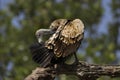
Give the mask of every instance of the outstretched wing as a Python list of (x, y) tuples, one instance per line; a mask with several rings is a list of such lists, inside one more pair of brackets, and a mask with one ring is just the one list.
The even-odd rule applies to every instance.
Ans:
[(76, 20), (72, 20), (66, 23), (65, 25), (61, 26), (62, 28), (60, 32), (59, 30), (60, 26), (57, 30), (56, 33), (58, 33), (57, 35), (55, 34), (49, 39), (53, 39), (51, 40), (47, 40), (49, 41), (47, 42), (52, 41), (52, 46), (51, 50), (53, 48), (55, 56), (58, 57), (65, 57), (71, 54), (77, 50), (80, 44), (82, 39), (83, 39), (84, 27), (84, 26), (81, 20), (79, 19), (74, 19)]

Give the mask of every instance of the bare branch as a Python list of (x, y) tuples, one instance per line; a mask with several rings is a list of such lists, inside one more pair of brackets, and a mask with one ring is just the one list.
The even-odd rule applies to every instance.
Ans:
[(101, 76), (105, 76), (116, 77), (120, 77), (120, 65), (101, 65), (89, 64), (84, 62), (80, 62), (76, 65), (77, 64), (66, 65), (68, 64), (60, 64), (56, 66), (58, 67), (54, 68), (55, 69), (48, 67), (50, 68), (37, 68), (32, 72), (33, 73), (29, 75), (25, 80), (54, 80), (55, 76), (56, 75), (63, 74), (70, 75), (74, 75), (78, 76), (80, 80), (95, 80)]
[(53, 70), (50, 68), (41, 68), (40, 67), (36, 68), (35, 70), (33, 70), (32, 74), (31, 74), (24, 79), (25, 80), (54, 80), (55, 76)]

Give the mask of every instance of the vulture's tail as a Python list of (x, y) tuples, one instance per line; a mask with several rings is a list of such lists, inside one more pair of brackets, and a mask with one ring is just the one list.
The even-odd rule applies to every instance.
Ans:
[(35, 43), (37, 44), (33, 44), (30, 48), (30, 50), (32, 54), (32, 58), (35, 62), (40, 64), (42, 68), (43, 67), (48, 67), (46, 66), (51, 65), (51, 61), (53, 57), (53, 55), (52, 51), (48, 50), (44, 45), (44, 43)]

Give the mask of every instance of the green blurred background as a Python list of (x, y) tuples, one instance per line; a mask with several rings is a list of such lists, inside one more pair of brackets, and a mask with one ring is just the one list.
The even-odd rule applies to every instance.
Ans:
[[(80, 18), (83, 22), (85, 25), (85, 37), (80, 48), (77, 53), (78, 53), (79, 60), (86, 61), (90, 63), (103, 64), (119, 64), (120, 62), (120, 0), (50, 0), (0, 0), (0, 80), (22, 80), (35, 69), (38, 64), (37, 64), (32, 61), (29, 49), (29, 46), (33, 43), (37, 41), (35, 36), (34, 34), (37, 29), (42, 28), (48, 28), (51, 22), (56, 19), (61, 18), (65, 18), (69, 19)], [(56, 80), (78, 80), (76, 76), (71, 76), (61, 75), (56, 78)], [(119, 78), (102, 77), (97, 80), (120, 80), (120, 78)]]

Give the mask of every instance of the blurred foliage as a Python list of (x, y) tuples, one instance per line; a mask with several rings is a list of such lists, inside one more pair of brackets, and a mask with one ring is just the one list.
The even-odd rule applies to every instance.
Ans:
[[(35, 35), (34, 34), (37, 29), (42, 28), (48, 28), (51, 22), (56, 19), (61, 18), (65, 18), (70, 19), (79, 18), (84, 22), (86, 29), (85, 34), (88, 33), (85, 38), (80, 49), (82, 49), (83, 50), (78, 52), (81, 54), (78, 54), (80, 60), (88, 61), (88, 62), (100, 64), (116, 64), (119, 62), (117, 58), (117, 54), (116, 54), (120, 49), (120, 44), (118, 40), (118, 39), (120, 35), (120, 23), (119, 19), (120, 17), (119, 13), (120, 7), (120, 0), (112, 0), (111, 6), (114, 19), (112, 23), (104, 27), (108, 27), (108, 34), (104, 34), (100, 33), (98, 35), (98, 31), (99, 27), (95, 25), (99, 23), (104, 12), (103, 8), (101, 4), (101, 0), (75, 0), (77, 1), (69, 0), (34, 0), (14, 0), (13, 3), (9, 4), (7, 8), (8, 9), (1, 9), (0, 12), (0, 80), (23, 80), (27, 75), (31, 73), (34, 68), (38, 65), (32, 61), (31, 56), (29, 50), (29, 46), (36, 41)], [(74, 76), (68, 76), (62, 75), (55, 79), (62, 80), (79, 80)], [(108, 77), (102, 77), (98, 80), (104, 80), (108, 79)], [(109, 80), (119, 80), (120, 78), (118, 79), (113, 79), (109, 78)]]

